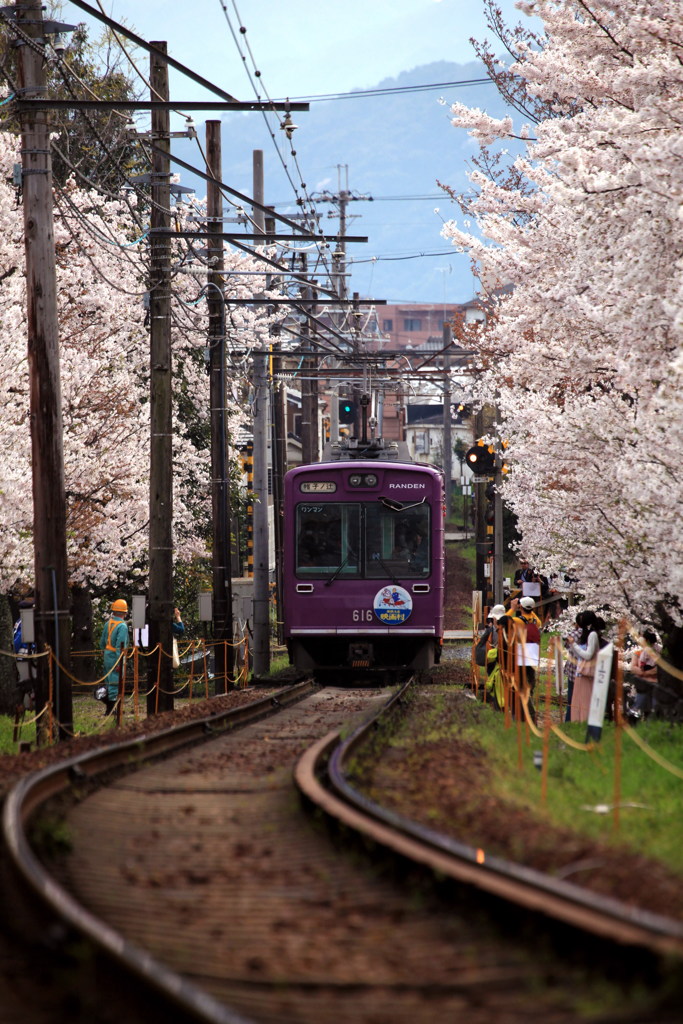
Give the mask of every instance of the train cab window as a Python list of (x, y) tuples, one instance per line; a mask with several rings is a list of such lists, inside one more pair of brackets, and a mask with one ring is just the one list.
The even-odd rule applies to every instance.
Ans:
[(326, 502), (318, 504), (301, 504), (297, 505), (296, 538), (296, 576), (319, 578), (334, 575), (339, 578), (357, 577), (360, 572), (360, 504)]
[(365, 505), (365, 548), (366, 576), (370, 578), (389, 578), (393, 575), (408, 576), (420, 578), (428, 576), (430, 571), (430, 510), (427, 504), (407, 510), (394, 510), (378, 503)]

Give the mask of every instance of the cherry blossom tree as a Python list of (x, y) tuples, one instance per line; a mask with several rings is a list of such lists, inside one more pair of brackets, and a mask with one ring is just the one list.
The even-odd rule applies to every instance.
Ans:
[(499, 434), (510, 442), (506, 455), (515, 468), (505, 486), (505, 499), (518, 516), (525, 554), (548, 573), (567, 566), (579, 577), (587, 601), (628, 616), (637, 629), (654, 623), (668, 635), (668, 656), (683, 667), (683, 545), (678, 513), (683, 495), (680, 455), (683, 427), (681, 392), (683, 365), (683, 239), (681, 209), (683, 178), (683, 27), (679, 0), (528, 0), (517, 7), (542, 19), (545, 33), (538, 46), (520, 38), (512, 73), (522, 80), (536, 112), (545, 105), (549, 115), (520, 125), (457, 104), (452, 121), (486, 146), (495, 141), (524, 140), (525, 152), (513, 163), (517, 184), (476, 169), (471, 178), (476, 194), (467, 198), (467, 214), (476, 218), (481, 238), (453, 220), (443, 231), (458, 246), (469, 251), (478, 266), (486, 299), (494, 313), (489, 326), (469, 339), (477, 351), (479, 396), (497, 407)]
[[(72, 180), (55, 191), (55, 215), (69, 568), (72, 593), (80, 590), (97, 595), (122, 586), (141, 585), (147, 566), (149, 486), (149, 338), (145, 306), (147, 271), (146, 215), (144, 206), (124, 193), (116, 200), (81, 188)], [(11, 167), (18, 160), (16, 136), (0, 134), (0, 427), (0, 591), (6, 592), (32, 579), (32, 505), (22, 210), (19, 195), (11, 185)], [(207, 555), (210, 532), (209, 383), (204, 364), (208, 317), (201, 279), (185, 273), (188, 262), (179, 242), (174, 251), (172, 344), (174, 360), (174, 556), (184, 559)], [(241, 351), (265, 342), (273, 319), (263, 308), (238, 307), (229, 320), (230, 343)], [(263, 267), (249, 256), (227, 252), (227, 301), (265, 291), (266, 277), (255, 272)], [(247, 415), (234, 394), (230, 396), (231, 427), (239, 427)], [(240, 378), (233, 372), (230, 385), (237, 390)], [(206, 266), (196, 268), (205, 278)]]

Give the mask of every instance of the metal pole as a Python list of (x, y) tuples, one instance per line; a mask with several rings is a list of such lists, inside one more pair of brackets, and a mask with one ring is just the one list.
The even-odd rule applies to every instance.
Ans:
[[(66, 516), (55, 251), (52, 198), (52, 177), (48, 116), (45, 110), (34, 109), (21, 114), (22, 148), (22, 192), (26, 267), (27, 321), (34, 519), (33, 524), (35, 586), (35, 639), (39, 651), (48, 643), (65, 667), (70, 665), (70, 630), (68, 602), (66, 535)], [(44, 97), (46, 91), (45, 62), (42, 53), (43, 28), (41, 0), (16, 3), (16, 22), (27, 35), (37, 40), (35, 47), (17, 39), (19, 86), (24, 97)], [(67, 738), (73, 730), (71, 681), (57, 667), (55, 680), (59, 738)], [(47, 666), (44, 658), (38, 662), (37, 701), (42, 709), (47, 696)]]
[(254, 227), (256, 231), (265, 232), (265, 214), (262, 208), (264, 204), (264, 163), (262, 150), (254, 150), (252, 155), (253, 161), (253, 199), (261, 206), (255, 205), (252, 209), (252, 218), (254, 222)]
[[(275, 553), (275, 592), (276, 630), (278, 643), (284, 642), (283, 625), (283, 525), (284, 503), (284, 475), (286, 471), (286, 384), (275, 384), (277, 375), (282, 366), (282, 360), (279, 350), (279, 342), (275, 341), (271, 346), (270, 403), (271, 416), (270, 435), (274, 549)], [(257, 149), (253, 153), (253, 176), (254, 198), (265, 206), (265, 194), (263, 152)], [(264, 231), (264, 242), (268, 243), (268, 234), (275, 234), (273, 219), (262, 214), (257, 220), (258, 227)], [(271, 276), (266, 274), (266, 284), (269, 289), (271, 283)], [(271, 312), (275, 307), (268, 307)]]
[(347, 225), (346, 212), (348, 201), (348, 191), (340, 189), (339, 196), (339, 212), (340, 222), (339, 235), (340, 233), (339, 251), (341, 255), (338, 259), (338, 286), (337, 291), (342, 304), (348, 299), (348, 289), (346, 275), (346, 229)]
[[(313, 364), (311, 358), (310, 321), (307, 315), (300, 329), (301, 338), (302, 364), (301, 397), (302, 409), (301, 426), (302, 464), (310, 464), (315, 460), (313, 444), (313, 417), (314, 413), (312, 383)], [(302, 276), (307, 275), (307, 259), (306, 254), (301, 254)], [(310, 288), (307, 286), (302, 289), (303, 297), (308, 300), (311, 296)]]
[(495, 465), (495, 474), (494, 481), (495, 485), (494, 508), (494, 551), (493, 574), (493, 593), (494, 603), (503, 603), (503, 505), (500, 490), (502, 481), (501, 462), (501, 457), (497, 454)]
[[(278, 643), (284, 643), (283, 624), (283, 554), (284, 534), (283, 527), (284, 505), (284, 475), (286, 471), (286, 384), (273, 385), (271, 394), (272, 406), (272, 427), (271, 456), (273, 488), (275, 560), (276, 566), (276, 589), (277, 633)], [(275, 374), (282, 361), (280, 356), (276, 352), (273, 356), (273, 369)]]
[(450, 369), (450, 354), (447, 348), (452, 342), (452, 330), (450, 324), (443, 324), (443, 345), (446, 350), (444, 354), (444, 399), (443, 422), (443, 444), (442, 463), (444, 475), (445, 491), (445, 519), (450, 520), (452, 499), (452, 458), (453, 454), (451, 430), (451, 392)]
[[(485, 575), (486, 555), (488, 548), (486, 537), (486, 526), (484, 517), (485, 505), (485, 483), (476, 481), (473, 485), (473, 493), (475, 505), (475, 543), (476, 553), (475, 586), (476, 590), (481, 592), (483, 606), (487, 605), (487, 583)], [(474, 435), (475, 439), (482, 435), (484, 418), (483, 410), (479, 410), (475, 415), (474, 422)]]
[(226, 407), (226, 325), (224, 287), (224, 251), (222, 237), (222, 193), (217, 183), (222, 176), (221, 121), (206, 121), (206, 149), (207, 173), (212, 177), (207, 183), (208, 248), (211, 259), (208, 275), (207, 301), (209, 313), (210, 389), (210, 414), (213, 542), (212, 558), (214, 665), (215, 693), (227, 693), (234, 676), (234, 662), (230, 541), (231, 515), (227, 448)]
[[(170, 129), (169, 110), (158, 109), (152, 110), (151, 125), (155, 146), (153, 150), (150, 223), (150, 515), (149, 540), (149, 637), (151, 650), (160, 644), (163, 653), (158, 661), (156, 657), (149, 658), (147, 714), (173, 710), (172, 621), (173, 617), (172, 486), (172, 385), (170, 257), (171, 253), (170, 235), (156, 232), (170, 230)], [(162, 57), (150, 54), (150, 90), (152, 99), (169, 100), (168, 67)], [(152, 43), (162, 54), (166, 52), (166, 41)], [(159, 691), (157, 695), (157, 670)]]
[(254, 523), (254, 564), (253, 673), (256, 678), (266, 675), (270, 667), (269, 586), (268, 478), (267, 452), (268, 414), (268, 352), (254, 352), (254, 386), (255, 390), (254, 413), (254, 489), (255, 495), (253, 519)]
[(311, 356), (309, 363), (311, 368), (310, 395), (311, 406), (310, 411), (311, 433), (310, 445), (311, 451), (311, 462), (318, 462), (320, 455), (319, 393), (319, 388), (317, 376), (318, 365), (317, 346), (316, 338), (317, 334), (317, 325), (314, 318), (317, 312), (316, 300), (318, 294), (314, 286), (318, 283), (314, 278), (311, 282), (312, 287), (307, 289), (307, 297), (310, 301), (308, 307), (310, 318), (310, 342)]

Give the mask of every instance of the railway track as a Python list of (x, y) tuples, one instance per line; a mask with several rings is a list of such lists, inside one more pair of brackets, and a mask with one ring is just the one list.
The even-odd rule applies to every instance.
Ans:
[[(624, 919), (615, 908), (594, 908), (500, 863), (477, 864), (471, 852), (382, 813), (349, 791), (344, 767), (379, 711), (390, 713), (400, 695), (384, 691), (318, 689), (305, 683), (233, 713), (80, 758), (21, 782), (6, 802), (4, 836), (13, 857), (16, 884), (52, 938), (53, 954), (68, 965), (73, 992), (63, 1020), (150, 1022), (173, 1019), (221, 1022), (427, 1022), (464, 1017), (472, 1024), (500, 1021), (576, 1021), (577, 997), (569, 971), (565, 987), (552, 987), (557, 966), (512, 943), (476, 910), (476, 898), (448, 906), (414, 873), (386, 878), (384, 857), (362, 858), (302, 808), (292, 781), (292, 768), (305, 799), (376, 843), (434, 871), (570, 922), (571, 926), (614, 938), (615, 919), (621, 922), (619, 940), (681, 955), (682, 933), (660, 921)], [(598, 1021), (666, 1020), (621, 1012), (585, 1018)], [(46, 853), (45, 835), (55, 838), (66, 836), (64, 854)], [(30, 844), (26, 828), (43, 837), (40, 858)], [(338, 747), (339, 734), (351, 724), (351, 737)]]
[(442, 875), (481, 889), (505, 900), (624, 946), (637, 946), (661, 954), (683, 957), (683, 923), (623, 903), (567, 882), (493, 856), (409, 820), (368, 799), (348, 782), (348, 767), (357, 749), (365, 742), (374, 723), (364, 723), (349, 737), (342, 740), (338, 733), (333, 733), (311, 746), (296, 767), (296, 780), (302, 792), (315, 804), (335, 819), (364, 834), (373, 841)]

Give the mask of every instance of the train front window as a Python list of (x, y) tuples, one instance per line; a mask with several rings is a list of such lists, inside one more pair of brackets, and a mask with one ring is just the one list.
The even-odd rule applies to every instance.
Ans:
[(326, 502), (302, 504), (297, 505), (296, 538), (296, 572), (298, 576), (321, 578), (334, 575), (338, 578), (358, 577), (360, 573), (360, 506), (356, 504)]
[(426, 503), (405, 510), (378, 503), (365, 505), (365, 575), (369, 578), (390, 578), (394, 576), (425, 577), (430, 574), (430, 546), (429, 541), (430, 509)]

